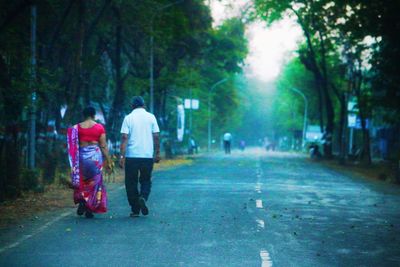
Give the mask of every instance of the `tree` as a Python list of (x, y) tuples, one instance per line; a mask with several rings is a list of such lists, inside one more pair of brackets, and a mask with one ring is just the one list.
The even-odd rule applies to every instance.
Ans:
[[(378, 1), (311, 1), (307, 0), (295, 1), (276, 1), (255, 0), (257, 14), (270, 24), (286, 15), (294, 15), (303, 30), (306, 42), (299, 50), (299, 57), (306, 68), (312, 72), (314, 76), (316, 92), (319, 98), (319, 112), (326, 115), (320, 117), (321, 129), (325, 127), (325, 131), (329, 136), (333, 133), (335, 122), (335, 102), (331, 95), (335, 95), (339, 104), (340, 121), (339, 126), (339, 143), (341, 159), (345, 158), (347, 102), (351, 94), (356, 96), (363, 132), (363, 157), (367, 165), (371, 163), (369, 131), (366, 126), (367, 119), (371, 117), (372, 88), (369, 79), (372, 75), (371, 68), (367, 67), (369, 55), (373, 54), (377, 55), (381, 50), (376, 48), (381, 46), (378, 41), (379, 37), (378, 33), (372, 29), (386, 11), (386, 5)], [(331, 155), (331, 148), (325, 145), (324, 154)], [(373, 42), (367, 42), (373, 38)]]
[[(204, 102), (209, 85), (218, 79), (239, 73), (247, 51), (243, 23), (235, 20), (228, 22), (220, 29), (212, 29), (210, 10), (202, 0), (186, 0), (174, 5), (155, 16), (159, 7), (172, 2), (166, 0), (152, 1), (118, 1), (106, 0), (89, 2), (82, 0), (55, 1), (41, 0), (36, 2), (38, 13), (38, 51), (37, 92), (38, 96), (37, 125), (38, 147), (37, 161), (38, 169), (46, 170), (44, 181), (52, 182), (56, 175), (56, 171), (65, 167), (64, 139), (65, 128), (79, 121), (82, 108), (86, 105), (97, 105), (104, 113), (108, 137), (115, 143), (118, 137), (119, 125), (129, 108), (127, 99), (134, 95), (142, 95), (148, 100), (149, 76), (149, 40), (151, 33), (156, 43), (155, 50), (155, 113), (163, 130), (174, 128), (172, 116), (176, 106), (176, 97), (186, 97), (191, 87), (194, 95)], [(13, 3), (5, 1), (1, 2), (0, 27), (0, 78), (0, 123), (5, 126), (0, 129), (0, 166), (3, 170), (0, 176), (0, 201), (4, 199), (6, 192), (15, 192), (11, 195), (18, 195), (26, 179), (23, 175), (26, 149), (27, 114), (30, 102), (29, 75), (29, 53), (30, 23), (29, 8), (33, 1), (20, 0)], [(222, 127), (231, 113), (237, 107), (238, 99), (233, 80), (229, 86), (222, 88), (218, 93), (228, 100), (217, 106), (219, 99), (215, 99), (214, 105), (228, 112), (215, 121)], [(197, 115), (201, 122), (196, 129), (202, 135), (206, 113), (201, 110)], [(65, 117), (61, 116), (60, 109), (67, 107)], [(154, 16), (152, 32), (150, 18)], [(55, 129), (49, 130), (55, 123)], [(230, 60), (223, 60), (224, 55)]]

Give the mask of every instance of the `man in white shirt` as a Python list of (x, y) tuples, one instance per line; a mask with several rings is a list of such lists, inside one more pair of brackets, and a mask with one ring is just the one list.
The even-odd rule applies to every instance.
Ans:
[(232, 135), (228, 132), (226, 132), (223, 137), (224, 147), (225, 150), (225, 154), (230, 154), (231, 150), (231, 145)]
[[(146, 205), (151, 189), (151, 176), (154, 162), (158, 163), (160, 159), (159, 128), (155, 116), (144, 109), (145, 104), (143, 98), (139, 96), (134, 96), (131, 102), (133, 111), (125, 117), (121, 129), (122, 136), (120, 150), (120, 164), (121, 168), (125, 168), (125, 184), (127, 193), (128, 201), (131, 207), (131, 217), (135, 217), (139, 216), (140, 212), (144, 215), (148, 214), (148, 208)], [(140, 192), (138, 189), (138, 183), (140, 183)]]

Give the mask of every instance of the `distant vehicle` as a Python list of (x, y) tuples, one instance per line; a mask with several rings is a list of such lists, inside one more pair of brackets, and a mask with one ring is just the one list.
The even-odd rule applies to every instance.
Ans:
[(309, 125), (307, 128), (307, 129), (305, 137), (305, 145), (304, 147), (308, 150), (310, 150), (311, 149), (313, 145), (318, 145), (322, 144), (323, 133), (321, 131), (320, 126), (316, 125)]
[(305, 138), (306, 142), (321, 142), (321, 141), (323, 134), (321, 131), (320, 126), (316, 125), (309, 125), (307, 128), (306, 134)]

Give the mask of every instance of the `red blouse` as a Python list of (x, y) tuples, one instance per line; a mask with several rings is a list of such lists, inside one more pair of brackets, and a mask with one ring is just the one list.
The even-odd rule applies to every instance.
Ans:
[(79, 140), (83, 142), (98, 142), (101, 135), (104, 134), (105, 134), (105, 130), (102, 124), (98, 123), (89, 128), (82, 128), (79, 123), (78, 126), (78, 132)]

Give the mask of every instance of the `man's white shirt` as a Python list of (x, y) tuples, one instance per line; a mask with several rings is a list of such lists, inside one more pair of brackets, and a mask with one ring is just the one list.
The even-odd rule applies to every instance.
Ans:
[(223, 137), (223, 140), (226, 141), (231, 141), (232, 137), (233, 136), (229, 133), (225, 133)]
[(153, 133), (159, 133), (159, 128), (156, 119), (154, 115), (148, 112), (143, 108), (136, 108), (129, 114), (124, 118), (121, 129), (121, 134), (128, 134), (128, 140), (125, 157), (130, 158), (153, 158), (154, 149), (153, 138)]

